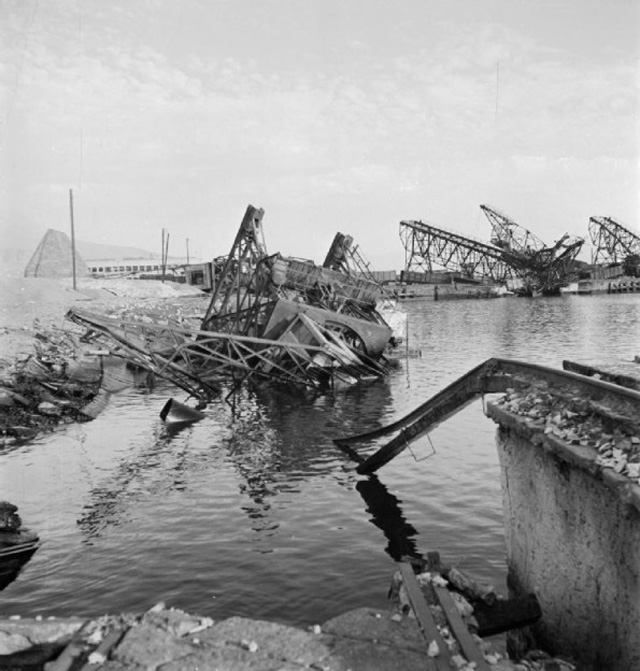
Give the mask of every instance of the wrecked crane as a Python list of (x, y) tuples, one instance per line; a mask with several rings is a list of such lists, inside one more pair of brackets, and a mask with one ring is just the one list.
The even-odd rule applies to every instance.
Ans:
[(249, 205), (246, 211), (229, 254), (217, 269), (211, 299), (199, 329), (192, 329), (118, 321), (72, 309), (66, 316), (72, 321), (88, 328), (94, 337), (108, 339), (118, 355), (172, 382), (196, 398), (205, 400), (218, 393), (222, 384), (231, 383), (234, 389), (250, 378), (314, 388), (337, 388), (386, 375), (388, 362), (383, 352), (393, 341), (393, 331), (376, 307), (384, 298), (382, 287), (373, 278), (349, 236), (338, 233), (322, 266), (309, 261), (267, 253), (262, 226), (264, 211)]

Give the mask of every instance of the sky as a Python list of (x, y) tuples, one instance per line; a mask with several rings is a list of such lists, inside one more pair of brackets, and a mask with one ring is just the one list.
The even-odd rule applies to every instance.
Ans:
[(263, 208), (267, 251), (322, 262), (336, 232), (350, 235), (375, 270), (402, 269), (405, 260), (398, 222), (411, 218), (488, 242), (492, 230), (479, 204), (494, 207), (550, 245), (565, 233), (587, 238), (590, 216), (609, 216), (635, 232), (640, 226), (640, 4), (635, 0), (91, 0), (0, 0), (0, 242), (4, 248), (26, 246), (32, 251), (48, 228), (70, 232), (70, 194), (72, 190), (76, 239), (92, 242), (128, 245), (160, 252), (163, 228), (170, 236), (170, 254), (211, 258), (228, 252), (248, 204)]

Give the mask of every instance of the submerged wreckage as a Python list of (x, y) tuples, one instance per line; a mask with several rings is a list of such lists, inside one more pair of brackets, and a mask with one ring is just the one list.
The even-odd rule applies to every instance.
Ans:
[(337, 234), (322, 266), (309, 261), (267, 253), (262, 226), (264, 211), (250, 205), (247, 209), (230, 252), (216, 277), (209, 306), (198, 330), (133, 322), (121, 322), (79, 310), (72, 310), (66, 315), (70, 320), (88, 328), (94, 336), (106, 338), (117, 346), (117, 353), (132, 362), (172, 382), (198, 399), (205, 400), (218, 393), (222, 384), (231, 383), (234, 388), (248, 379), (263, 379), (315, 388), (334, 388), (385, 375), (387, 367), (384, 350), (393, 340), (392, 330), (377, 308), (384, 297), (382, 287), (373, 278), (349, 235)]

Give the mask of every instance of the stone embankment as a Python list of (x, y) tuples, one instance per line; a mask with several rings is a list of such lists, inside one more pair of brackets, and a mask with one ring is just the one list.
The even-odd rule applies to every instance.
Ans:
[(560, 389), (541, 384), (525, 389), (511, 389), (501, 398), (487, 405), (487, 414), (499, 424), (498, 449), (501, 467), (508, 573), (508, 582), (513, 593), (535, 593), (544, 616), (527, 633), (526, 643), (574, 655), (584, 670), (628, 671), (640, 668), (640, 644), (637, 633), (640, 614), (640, 368), (637, 359), (624, 365), (596, 367), (564, 362), (567, 368), (595, 378), (590, 394), (568, 385)]
[[(419, 671), (440, 669), (437, 656), (431, 652), (413, 614), (396, 607), (386, 611), (364, 608), (348, 612), (319, 625), (304, 629), (270, 621), (233, 617), (217, 621), (168, 608), (161, 603), (141, 615), (110, 615), (88, 620), (74, 619), (0, 619), (0, 668), (5, 670), (84, 671), (305, 671)], [(490, 671), (571, 671), (576, 668), (568, 662), (535, 651), (516, 663), (493, 651), (490, 644), (478, 639)], [(453, 669), (472, 671), (475, 667), (460, 656), (453, 656)]]

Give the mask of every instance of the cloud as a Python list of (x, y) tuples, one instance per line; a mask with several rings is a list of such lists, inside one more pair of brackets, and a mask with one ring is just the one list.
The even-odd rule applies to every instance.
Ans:
[[(543, 42), (516, 24), (439, 17), (430, 3), (427, 22), (420, 4), (388, 14), (380, 3), (356, 22), (348, 7), (338, 13), (345, 23), (328, 30), (335, 16), (313, 2), (298, 11), (286, 3), (268, 4), (247, 15), (233, 3), (128, 3), (56, 2), (12, 4), (6, 22), (0, 22), (0, 90), (10, 102), (10, 116), (3, 107), (11, 185), (10, 208), (28, 208), (39, 217), (65, 217), (66, 200), (59, 197), (71, 186), (83, 189), (78, 201), (97, 228), (107, 225), (119, 235), (140, 235), (129, 243), (139, 245), (150, 230), (179, 222), (186, 229), (209, 231), (212, 211), (233, 222), (250, 199), (282, 205), (288, 215), (311, 201), (337, 214), (369, 207), (395, 222), (404, 217), (428, 217), (430, 208), (454, 228), (491, 195), (498, 207), (527, 201), (543, 211), (541, 193), (553, 194), (554, 208), (560, 199), (568, 212), (578, 208), (568, 200), (585, 194), (570, 181), (578, 179), (604, 199), (614, 175), (621, 187), (613, 190), (628, 206), (638, 197), (631, 184), (637, 175), (639, 94), (635, 65), (609, 51), (606, 60), (579, 60), (559, 44)], [(286, 16), (269, 11), (286, 7)]]

